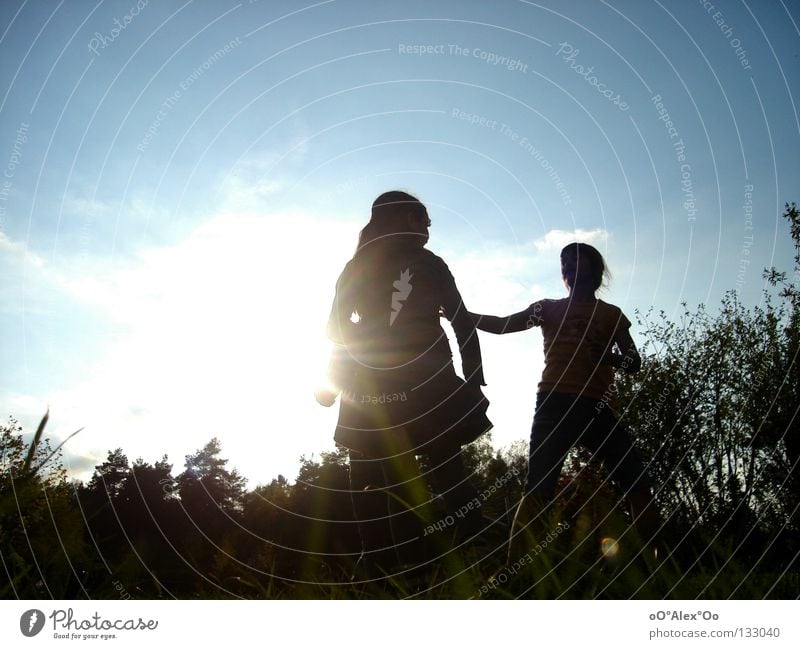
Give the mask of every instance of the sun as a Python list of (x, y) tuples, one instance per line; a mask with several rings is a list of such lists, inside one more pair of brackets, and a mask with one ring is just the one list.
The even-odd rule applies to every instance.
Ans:
[(224, 214), (199, 227), (188, 239), (172, 247), (150, 250), (134, 264), (94, 278), (91, 296), (83, 279), (75, 284), (104, 311), (119, 334), (103, 345), (93, 369), (83, 382), (54, 397), (53, 412), (62, 406), (86, 429), (72, 450), (101, 455), (109, 448), (122, 447), (131, 456), (158, 460), (165, 452), (180, 471), (183, 457), (205, 444), (213, 435), (219, 437), (225, 454), (244, 475), (261, 481), (297, 466), (300, 456), (331, 446), (336, 412), (316, 405), (313, 392), (325, 379), (331, 343), (326, 339), (326, 327), (337, 279), (354, 246), (358, 228), (311, 214), (252, 215)]

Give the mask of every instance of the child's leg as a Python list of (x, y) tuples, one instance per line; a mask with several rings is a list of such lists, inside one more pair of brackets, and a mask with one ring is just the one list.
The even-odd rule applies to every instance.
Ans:
[(592, 419), (579, 407), (579, 403), (573, 395), (552, 393), (545, 395), (539, 395), (531, 433), (526, 493), (535, 495), (548, 507), (556, 494), (555, 490), (567, 453), (587, 429)]
[(651, 489), (647, 487), (635, 486), (626, 493), (632, 515), (638, 532), (643, 539), (652, 546), (656, 546), (660, 542), (661, 530), (663, 523), (656, 504), (652, 496)]
[(573, 406), (575, 400), (572, 396), (552, 393), (547, 395), (539, 395), (531, 433), (528, 473), (525, 494), (516, 510), (510, 533), (508, 558), (509, 564), (533, 547), (551, 530), (547, 515), (553, 500), (556, 486), (565, 458), (575, 439), (583, 430), (585, 423)]
[(645, 544), (653, 546), (657, 545), (662, 523), (656, 504), (652, 497), (651, 483), (644, 464), (638, 451), (631, 441), (625, 426), (605, 410), (597, 416), (593, 425), (592, 435), (587, 436), (585, 443), (596, 456), (603, 461), (612, 479), (619, 483), (626, 496), (634, 525), (639, 535)]

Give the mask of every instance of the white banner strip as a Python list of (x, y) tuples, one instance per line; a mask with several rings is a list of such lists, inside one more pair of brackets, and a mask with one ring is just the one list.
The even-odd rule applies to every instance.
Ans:
[(150, 600), (98, 601), (6, 601), (0, 604), (0, 640), (4, 647), (82, 646), (141, 647), (183, 647), (189, 642), (203, 642), (203, 648), (231, 642), (260, 646), (329, 647), (399, 649), (464, 643), (465, 647), (499, 647), (511, 642), (536, 649), (544, 642), (568, 642), (570, 646), (657, 647), (690, 646), (799, 647), (800, 602), (796, 601), (341, 601), (154, 601)]

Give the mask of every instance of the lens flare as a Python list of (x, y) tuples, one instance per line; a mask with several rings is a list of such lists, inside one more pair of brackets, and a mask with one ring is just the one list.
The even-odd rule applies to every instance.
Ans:
[(617, 540), (611, 537), (604, 537), (601, 541), (601, 549), (604, 557), (609, 559), (614, 558), (617, 554), (619, 550), (619, 546)]

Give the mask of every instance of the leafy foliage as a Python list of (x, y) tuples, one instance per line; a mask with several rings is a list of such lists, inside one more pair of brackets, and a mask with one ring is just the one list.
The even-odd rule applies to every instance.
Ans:
[(0, 555), (6, 582), (0, 581), (0, 596), (21, 598), (72, 597), (81, 595), (83, 571), (80, 566), (86, 561), (87, 549), (80, 520), (76, 515), (71, 496), (73, 488), (66, 482), (66, 474), (60, 462), (60, 451), (52, 450), (48, 440), (41, 437), (48, 418), (46, 414), (33, 438), (26, 448), (18, 422), (12, 418), (7, 425), (0, 425)]

